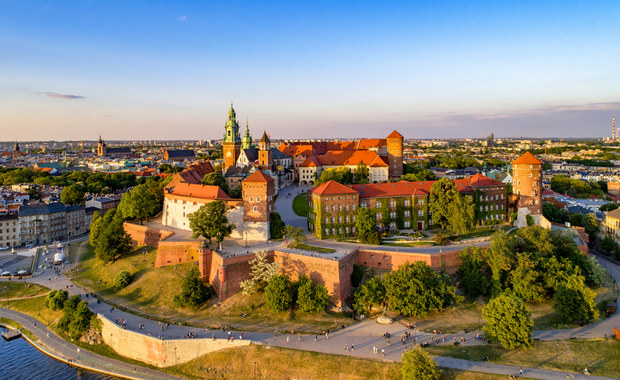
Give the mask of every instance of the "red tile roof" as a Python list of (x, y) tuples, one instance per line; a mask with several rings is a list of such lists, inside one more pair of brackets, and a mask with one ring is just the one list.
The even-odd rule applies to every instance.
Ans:
[(492, 179), (481, 174), (477, 174), (460, 180), (455, 180), (456, 183), (460, 181), (466, 186), (479, 187), (492, 186), (500, 186), (504, 185), (502, 182)]
[(274, 182), (273, 178), (267, 175), (262, 171), (261, 170), (257, 170), (246, 178), (243, 182)]
[(170, 194), (207, 199), (211, 199), (228, 200), (232, 199), (218, 186), (204, 185), (200, 184), (180, 183), (173, 188), (169, 192)]
[(332, 180), (322, 184), (321, 185), (310, 190), (315, 193), (321, 195), (344, 194), (357, 194), (358, 192), (354, 190), (349, 187)]
[(526, 152), (525, 154), (513, 161), (512, 160), (512, 164), (542, 164), (543, 162), (541, 161), (532, 154), (530, 152)]
[(401, 138), (402, 140), (403, 136), (400, 133), (395, 130), (386, 137), (388, 138)]

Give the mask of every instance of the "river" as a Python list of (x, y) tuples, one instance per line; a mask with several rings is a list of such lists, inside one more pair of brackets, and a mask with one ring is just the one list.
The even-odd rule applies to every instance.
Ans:
[[(55, 360), (37, 350), (24, 339), (18, 339), (8, 342), (0, 337), (0, 378), (10, 380), (35, 380), (44, 379), (63, 380), (67, 379), (98, 380), (102, 379), (111, 380), (116, 378), (93, 372), (75, 368)], [(0, 327), (0, 332), (5, 330)]]

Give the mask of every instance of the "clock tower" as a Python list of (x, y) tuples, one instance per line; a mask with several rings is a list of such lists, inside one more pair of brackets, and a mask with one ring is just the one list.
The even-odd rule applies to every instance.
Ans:
[(225, 132), (223, 142), (223, 146), (224, 166), (223, 170), (225, 174), (227, 170), (230, 166), (235, 166), (240, 153), (241, 145), (242, 141), (239, 132), (239, 125), (237, 120), (235, 110), (231, 101), (231, 107), (228, 114), (228, 119), (225, 125)]

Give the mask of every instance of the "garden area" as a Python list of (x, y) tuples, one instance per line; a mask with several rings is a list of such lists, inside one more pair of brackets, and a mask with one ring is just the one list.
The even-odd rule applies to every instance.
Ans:
[(308, 204), (307, 193), (301, 193), (296, 196), (293, 200), (293, 210), (295, 214), (299, 216), (306, 217), (308, 216)]

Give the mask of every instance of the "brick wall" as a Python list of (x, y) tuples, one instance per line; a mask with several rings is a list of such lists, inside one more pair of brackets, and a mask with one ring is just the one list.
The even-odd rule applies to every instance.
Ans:
[(413, 263), (417, 261), (422, 261), (437, 271), (441, 270), (442, 266), (442, 261), (445, 268), (448, 273), (455, 273), (461, 263), (457, 256), (460, 250), (446, 252), (435, 254), (411, 253), (404, 252), (384, 251), (364, 249), (359, 249), (358, 254), (357, 263), (374, 269), (388, 270), (390, 271), (397, 270), (399, 266), (408, 262)]
[[(173, 242), (161, 241), (158, 248), (154, 266), (156, 268), (164, 266), (192, 262), (198, 262), (200, 258), (202, 243), (201, 241), (189, 241)], [(208, 248), (203, 251), (211, 252)]]
[(124, 225), (124, 229), (139, 246), (146, 246), (157, 247), (161, 241), (166, 239), (175, 233), (171, 231), (155, 229), (148, 226), (125, 222)]

